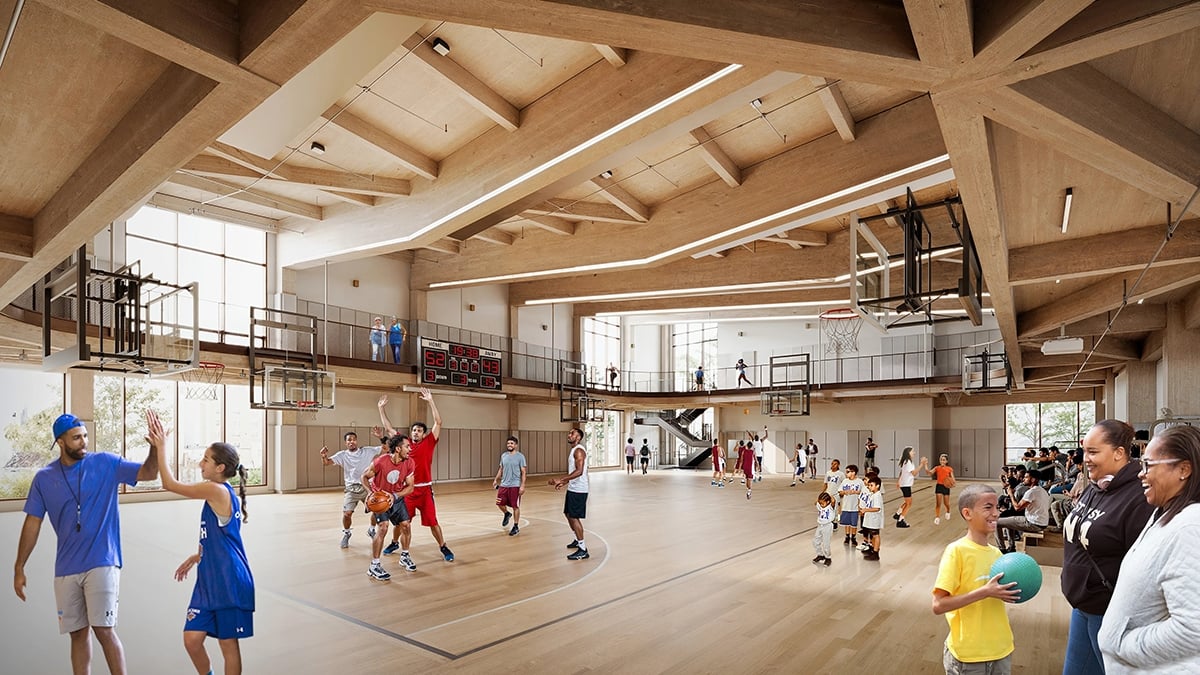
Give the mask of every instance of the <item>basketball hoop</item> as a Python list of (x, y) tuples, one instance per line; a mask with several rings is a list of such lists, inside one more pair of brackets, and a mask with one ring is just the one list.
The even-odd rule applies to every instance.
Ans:
[(946, 404), (949, 406), (957, 406), (964, 392), (960, 391), (943, 391), (942, 393)]
[(822, 312), (819, 316), (820, 327), (827, 339), (825, 353), (858, 353), (858, 344), (857, 339), (862, 323), (861, 317), (850, 308), (838, 308)]
[(199, 362), (196, 368), (182, 371), (181, 376), (185, 383), (185, 398), (192, 400), (218, 400), (217, 391), (225, 368), (224, 364), (213, 362)]
[(309, 422), (314, 422), (317, 418), (317, 414), (319, 410), (317, 401), (313, 400), (302, 400), (295, 403), (298, 417)]

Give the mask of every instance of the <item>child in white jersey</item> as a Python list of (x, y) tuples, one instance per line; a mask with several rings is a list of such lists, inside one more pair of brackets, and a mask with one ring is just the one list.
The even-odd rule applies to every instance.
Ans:
[(869, 542), (870, 548), (862, 553), (865, 560), (879, 561), (880, 535), (884, 521), (882, 508), (883, 504), (883, 494), (881, 490), (881, 482), (877, 474), (872, 473), (867, 481), (867, 492), (863, 493), (861, 500), (862, 522), (862, 530), (865, 541)]
[(836, 459), (831, 460), (830, 468), (825, 477), (825, 484), (824, 491), (830, 495), (833, 501), (832, 503), (835, 511), (835, 530), (836, 528), (836, 514), (838, 509), (840, 496), (839, 492), (841, 482), (845, 479), (845, 475), (840, 469), (840, 462)]
[(835, 509), (831, 495), (827, 492), (821, 492), (816, 501), (817, 511), (817, 524), (813, 541), (813, 545), (817, 555), (812, 561), (815, 564), (823, 564), (827, 567), (831, 565), (831, 541), (834, 528)]
[(845, 529), (845, 536), (844, 545), (858, 546), (857, 535), (857, 529), (859, 525), (859, 498), (865, 487), (863, 480), (857, 476), (858, 466), (851, 464), (846, 467), (845, 479), (841, 483), (839, 491), (842, 508), (839, 522)]

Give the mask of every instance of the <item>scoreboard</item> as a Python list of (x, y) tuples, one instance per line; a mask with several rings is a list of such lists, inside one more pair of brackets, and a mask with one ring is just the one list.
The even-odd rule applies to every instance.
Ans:
[(421, 382), (425, 384), (446, 385), (455, 387), (501, 390), (501, 352), (450, 342), (440, 341), (422, 337), (420, 341), (420, 362)]

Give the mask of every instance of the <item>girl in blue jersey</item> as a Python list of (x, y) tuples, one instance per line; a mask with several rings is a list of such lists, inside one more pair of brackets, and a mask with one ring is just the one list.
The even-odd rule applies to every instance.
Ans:
[[(205, 501), (201, 516), (199, 551), (185, 560), (175, 572), (175, 579), (182, 582), (193, 567), (197, 567), (196, 583), (189, 606), (184, 631), (184, 644), (198, 674), (204, 675), (213, 672), (204, 644), (207, 635), (217, 638), (225, 661), (224, 673), (242, 673), (242, 666), (239, 639), (253, 636), (254, 584), (241, 536), (241, 526), (248, 518), (245, 506), (246, 470), (240, 463), (236, 449), (229, 444), (218, 442), (207, 448), (199, 466), (203, 481), (195, 484), (180, 483), (174, 477), (169, 466), (160, 472), (163, 488), (186, 497)], [(166, 463), (166, 433), (156, 413), (147, 411), (148, 438), (160, 461)], [(240, 477), (237, 495), (227, 481), (235, 474)]]

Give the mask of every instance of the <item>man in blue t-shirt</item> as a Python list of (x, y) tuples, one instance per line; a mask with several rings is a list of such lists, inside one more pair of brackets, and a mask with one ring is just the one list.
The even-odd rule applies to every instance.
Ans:
[(37, 542), (44, 517), (48, 514), (57, 537), (57, 547), (54, 584), (60, 633), (70, 633), (72, 666), (75, 672), (90, 672), (91, 647), (89, 625), (101, 646), (110, 672), (121, 675), (126, 672), (123, 647), (116, 632), (120, 569), (122, 564), (118, 502), (118, 484), (134, 485), (139, 481), (156, 479), (158, 472), (157, 459), (152, 447), (145, 463), (139, 464), (107, 452), (88, 454), (88, 435), (82, 421), (73, 415), (63, 414), (54, 422), (53, 431), (61, 456), (38, 471), (34, 476), (24, 508), (26, 517), (20, 536), (14, 574), (14, 589), (20, 600), (25, 601), (26, 577), (24, 567)]

